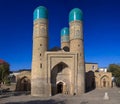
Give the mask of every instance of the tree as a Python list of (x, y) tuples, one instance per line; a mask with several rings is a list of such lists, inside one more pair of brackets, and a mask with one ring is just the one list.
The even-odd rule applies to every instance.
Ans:
[(2, 83), (8, 82), (9, 69), (9, 64), (7, 62), (3, 62), (1, 63), (0, 64), (0, 82), (4, 82)]
[(115, 77), (116, 85), (120, 87), (120, 65), (116, 64), (110, 64), (108, 69), (110, 69), (107, 71), (112, 72), (112, 76)]

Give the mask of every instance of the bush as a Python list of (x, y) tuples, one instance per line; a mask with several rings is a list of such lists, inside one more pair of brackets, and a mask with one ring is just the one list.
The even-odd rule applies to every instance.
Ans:
[(9, 79), (6, 79), (5, 81), (5, 85), (10, 86), (11, 84)]
[(109, 72), (112, 72), (112, 75), (115, 79), (116, 84), (119, 88), (120, 86), (120, 65), (116, 64), (110, 64), (109, 67)]

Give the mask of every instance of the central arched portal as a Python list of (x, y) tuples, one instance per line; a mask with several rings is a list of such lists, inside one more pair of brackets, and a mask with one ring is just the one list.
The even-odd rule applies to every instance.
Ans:
[(65, 62), (61, 62), (59, 63), (52, 68), (51, 73), (51, 94), (54, 95), (60, 93), (65, 93), (63, 94), (68, 93), (68, 90), (70, 90), (71, 77), (70, 76), (71, 71), (67, 64), (63, 63)]
[(63, 82), (59, 82), (57, 85), (57, 93), (63, 93)]

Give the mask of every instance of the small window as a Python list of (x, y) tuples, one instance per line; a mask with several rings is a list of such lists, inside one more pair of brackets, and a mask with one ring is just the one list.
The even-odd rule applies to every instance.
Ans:
[(39, 45), (42, 46), (42, 44)]
[(80, 47), (80, 44), (78, 44), (78, 47)]
[(40, 68), (42, 68), (42, 62), (40, 65)]
[(40, 55), (41, 57), (41, 52)]

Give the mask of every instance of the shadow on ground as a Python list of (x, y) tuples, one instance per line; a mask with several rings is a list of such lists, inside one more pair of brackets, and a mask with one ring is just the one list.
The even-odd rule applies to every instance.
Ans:
[(5, 98), (9, 97), (14, 96), (26, 95), (30, 95), (30, 91), (24, 91), (15, 92), (13, 91), (14, 92), (10, 91), (3, 92), (3, 90), (0, 94), (0, 98)]
[(5, 104), (65, 104), (65, 101), (56, 101), (51, 99), (49, 100), (37, 100), (25, 102), (11, 102)]

